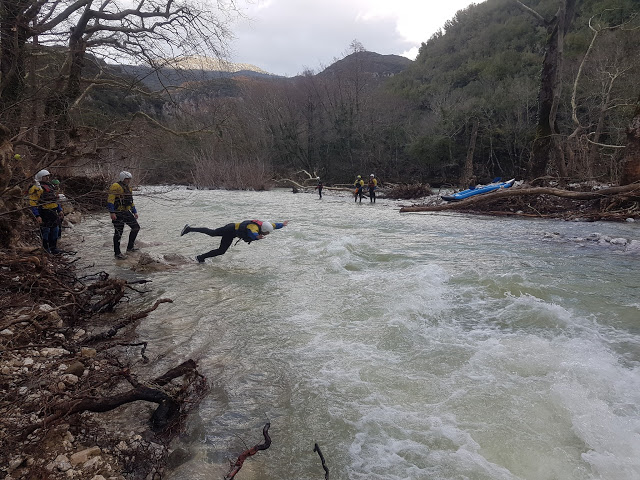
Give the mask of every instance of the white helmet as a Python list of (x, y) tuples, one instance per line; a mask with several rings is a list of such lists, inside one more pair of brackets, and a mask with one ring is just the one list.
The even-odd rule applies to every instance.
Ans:
[(269, 222), (263, 222), (261, 226), (261, 232), (264, 233), (270, 233), (274, 230), (273, 225)]
[(35, 180), (39, 182), (41, 181), (43, 177), (51, 175), (49, 174), (51, 173), (47, 170), (44, 169), (40, 171), (35, 175)]
[(376, 176), (372, 173), (371, 175), (370, 173), (370, 177), (374, 177)]
[(132, 178), (132, 174), (130, 172), (126, 171), (122, 171), (119, 175), (119, 181), (124, 181), (125, 179)]

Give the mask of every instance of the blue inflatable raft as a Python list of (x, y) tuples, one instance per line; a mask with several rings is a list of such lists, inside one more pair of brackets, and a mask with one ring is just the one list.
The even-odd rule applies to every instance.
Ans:
[(496, 182), (486, 185), (482, 186), (478, 186), (474, 188), (465, 190), (455, 193), (451, 195), (444, 195), (440, 197), (446, 201), (459, 201), (473, 196), (490, 192), (506, 188), (512, 187), (516, 179), (512, 179), (504, 182)]

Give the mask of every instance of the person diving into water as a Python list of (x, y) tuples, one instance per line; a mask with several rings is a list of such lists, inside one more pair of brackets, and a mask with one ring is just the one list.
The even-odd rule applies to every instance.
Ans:
[(287, 225), (288, 221), (274, 223), (257, 220), (246, 220), (239, 223), (230, 223), (222, 227), (211, 229), (203, 227), (192, 227), (188, 224), (184, 226), (181, 232), (181, 236), (191, 232), (202, 233), (213, 237), (218, 236), (222, 237), (219, 247), (206, 253), (196, 256), (196, 260), (200, 263), (204, 263), (205, 259), (221, 255), (225, 253), (231, 245), (234, 238), (238, 238), (248, 243), (263, 239), (275, 229), (280, 229)]

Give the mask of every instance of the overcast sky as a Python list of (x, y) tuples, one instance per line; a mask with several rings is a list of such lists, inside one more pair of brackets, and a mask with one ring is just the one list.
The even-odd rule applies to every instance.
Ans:
[(249, 20), (237, 22), (233, 27), (235, 39), (231, 45), (231, 61), (237, 63), (250, 63), (270, 73), (286, 76), (294, 76), (309, 68), (317, 72), (349, 53), (349, 46), (353, 40), (358, 40), (366, 50), (382, 54), (395, 54), (414, 59), (421, 43), (426, 41), (461, 9), (472, 3), (481, 3), (482, 0), (253, 0), (242, 0), (238, 3)]

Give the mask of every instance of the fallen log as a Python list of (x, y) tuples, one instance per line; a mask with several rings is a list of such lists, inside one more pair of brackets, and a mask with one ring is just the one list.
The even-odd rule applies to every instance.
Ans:
[(415, 205), (403, 207), (399, 210), (402, 213), (455, 210), (463, 210), (469, 207), (479, 205), (501, 199), (510, 198), (521, 196), (533, 196), (548, 195), (576, 200), (594, 200), (603, 198), (620, 196), (631, 200), (640, 200), (640, 183), (637, 182), (629, 185), (612, 187), (599, 190), (586, 192), (570, 191), (551, 187), (511, 188), (471, 197), (464, 200), (438, 205)]

